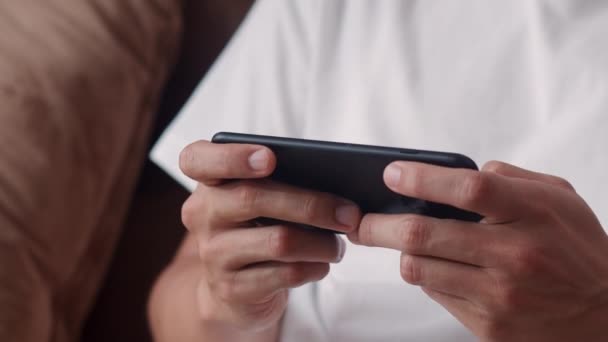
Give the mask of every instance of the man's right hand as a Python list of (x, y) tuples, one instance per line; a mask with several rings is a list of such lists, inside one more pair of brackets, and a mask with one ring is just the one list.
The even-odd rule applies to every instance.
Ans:
[(331, 233), (300, 228), (290, 224), (263, 225), (257, 218), (268, 218), (314, 226), (349, 233), (357, 227), (361, 218), (360, 210), (351, 202), (326, 193), (316, 192), (270, 181), (266, 178), (274, 171), (276, 160), (271, 150), (262, 146), (238, 144), (216, 144), (200, 141), (187, 146), (180, 155), (180, 167), (185, 174), (200, 183), (196, 190), (185, 203), (182, 210), (182, 222), (196, 238), (201, 262), (201, 276), (197, 292), (199, 312), (203, 321), (242, 331), (259, 332), (276, 328), (286, 308), (288, 289), (321, 279), (327, 275), (330, 263), (340, 262), (345, 248), (343, 240)]

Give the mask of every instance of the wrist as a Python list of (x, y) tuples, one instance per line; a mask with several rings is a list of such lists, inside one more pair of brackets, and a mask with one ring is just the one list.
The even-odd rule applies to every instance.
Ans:
[(278, 341), (281, 323), (281, 317), (277, 320), (269, 322), (258, 322), (254, 321), (248, 322), (242, 322), (237, 311), (221, 303), (217, 303), (217, 298), (210, 292), (208, 283), (201, 279), (198, 284), (197, 289), (197, 301), (199, 310), (200, 324), (201, 330), (206, 331), (205, 336), (210, 337), (216, 336), (218, 339), (212, 338), (209, 340), (221, 340), (233, 342), (238, 342), (242, 341), (251, 342), (261, 342)]
[(204, 335), (208, 340), (215, 341), (246, 342), (273, 342), (279, 340), (280, 329), (280, 325), (278, 322), (272, 326), (256, 330), (243, 330), (230, 323), (222, 322), (217, 322), (205, 321), (201, 323), (201, 330), (205, 332)]

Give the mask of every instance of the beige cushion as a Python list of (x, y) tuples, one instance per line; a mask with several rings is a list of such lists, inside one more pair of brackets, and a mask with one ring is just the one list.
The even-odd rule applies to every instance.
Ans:
[(81, 323), (89, 309), (108, 265), (145, 151), (147, 136), (160, 89), (169, 69), (179, 40), (181, 0), (0, 0), (0, 341), (77, 341)]

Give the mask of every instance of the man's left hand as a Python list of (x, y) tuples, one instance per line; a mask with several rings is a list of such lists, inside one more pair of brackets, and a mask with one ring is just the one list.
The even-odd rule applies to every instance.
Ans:
[(594, 213), (568, 182), (558, 177), (529, 171), (500, 162), (490, 162), (480, 171), (446, 168), (410, 162), (395, 162), (385, 169), (384, 181), (391, 190), (404, 195), (450, 205), (481, 214), (486, 218), (478, 223), (411, 215), (392, 215), (370, 214), (365, 216), (358, 230), (348, 236), (353, 242), (364, 245), (391, 248), (401, 251), (401, 275), (406, 282), (422, 287), (425, 293), (443, 306), (477, 336), (485, 341), (608, 341), (608, 237)]

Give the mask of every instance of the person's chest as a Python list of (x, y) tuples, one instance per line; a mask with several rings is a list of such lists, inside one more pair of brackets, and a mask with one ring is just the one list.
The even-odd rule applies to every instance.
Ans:
[[(608, 34), (608, 23), (574, 15), (554, 18), (526, 9), (524, 0), (435, 12), (431, 5), (419, 5), (415, 8), (393, 2), (393, 11), (369, 16), (361, 7), (358, 20), (349, 12), (350, 21), (334, 34), (320, 34), (320, 51), (314, 66), (308, 103), (301, 125), (301, 137), (456, 152), (471, 156), (480, 166), (488, 160), (496, 159), (534, 170), (558, 175), (570, 181), (608, 229), (608, 186), (605, 180), (608, 166), (608, 50), (602, 43)], [(399, 276), (399, 252), (380, 249), (370, 249), (351, 245), (342, 263), (333, 267), (329, 276), (318, 285), (319, 312), (335, 337), (364, 341), (374, 336), (411, 336), (411, 340), (470, 340), (471, 336), (444, 310), (425, 296), (418, 288), (406, 285)], [(417, 11), (408, 16), (397, 9)], [(484, 15), (468, 15), (476, 10), (484, 11)], [(324, 27), (329, 32), (336, 28)]]
[(477, 2), (432, 4), (419, 2), (387, 1), (384, 5), (362, 2), (342, 6), (326, 4), (319, 29), (318, 52), (312, 64), (310, 88), (300, 126), (301, 137), (456, 152), (470, 155), (481, 167), (485, 161), (496, 159), (567, 178), (596, 211), (604, 224), (608, 225), (608, 188), (603, 179), (608, 167), (608, 94), (608, 46), (603, 43), (608, 35), (608, 21), (601, 21), (601, 13), (608, 13), (608, 6), (597, 6), (594, 13), (571, 1), (554, 1), (552, 7), (539, 2), (518, 1), (486, 4)]

